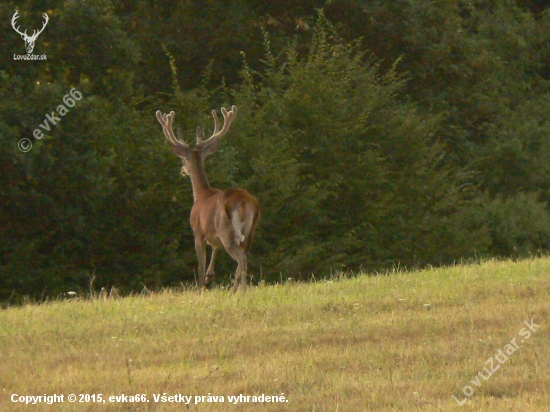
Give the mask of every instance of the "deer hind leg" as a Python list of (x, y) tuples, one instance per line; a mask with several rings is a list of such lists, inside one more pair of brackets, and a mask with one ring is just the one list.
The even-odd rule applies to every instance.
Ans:
[(246, 284), (247, 264), (247, 259), (246, 255), (236, 243), (232, 243), (229, 245), (224, 245), (228, 253), (232, 258), (238, 262), (238, 268), (237, 266), (235, 281), (232, 290), (233, 293), (235, 293), (239, 286), (239, 282), (241, 285), (243, 294), (246, 293), (247, 283)]
[(245, 241), (244, 230), (248, 220), (245, 216), (241, 216), (241, 212), (237, 209), (231, 211), (227, 211), (227, 221), (225, 218), (223, 223), (224, 229), (224, 235), (220, 239), (222, 242), (226, 251), (238, 264), (235, 280), (232, 290), (234, 294), (241, 283), (243, 293), (246, 292), (247, 257), (241, 246)]
[(218, 248), (214, 247), (213, 247), (211, 256), (210, 263), (206, 272), (206, 279), (205, 284), (207, 288), (210, 287), (214, 280), (215, 274), (214, 266), (216, 257), (218, 252)]
[(197, 255), (198, 261), (198, 286), (201, 291), (203, 287), (205, 279), (206, 254), (206, 245), (204, 239), (196, 238), (195, 241), (195, 247)]

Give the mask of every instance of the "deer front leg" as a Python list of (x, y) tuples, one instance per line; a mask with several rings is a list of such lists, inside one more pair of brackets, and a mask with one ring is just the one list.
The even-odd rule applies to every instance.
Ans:
[(206, 272), (206, 280), (205, 284), (207, 288), (213, 283), (215, 275), (214, 266), (216, 257), (218, 252), (218, 248), (214, 247), (213, 246), (212, 253), (210, 263)]
[(198, 261), (198, 286), (201, 291), (203, 290), (205, 279), (206, 253), (206, 247), (204, 239), (196, 238), (195, 241), (195, 247), (197, 255)]

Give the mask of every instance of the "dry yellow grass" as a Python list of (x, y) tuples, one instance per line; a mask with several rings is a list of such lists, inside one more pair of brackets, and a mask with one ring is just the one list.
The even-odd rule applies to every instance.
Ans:
[[(549, 334), (550, 258), (513, 262), (490, 261), (481, 264), (371, 277), (367, 276), (309, 284), (292, 284), (251, 288), (246, 296), (231, 295), (225, 290), (208, 291), (200, 298), (195, 292), (166, 292), (148, 297), (129, 297), (118, 300), (62, 301), (0, 311), (0, 411), (190, 410), (195, 411), (419, 411), (550, 411), (550, 341)], [(540, 326), (487, 381), (480, 379), (480, 388), (471, 382), (488, 365), (484, 364), (515, 337), (520, 341), (523, 322), (532, 319)], [(63, 394), (65, 403), (30, 405), (11, 402), (12, 394), (25, 395)], [(238, 395), (285, 395), (286, 403), (230, 403), (228, 397)], [(106, 403), (68, 403), (68, 394), (101, 394)], [(191, 404), (154, 402), (154, 395), (192, 395)], [(145, 394), (149, 402), (131, 403), (110, 403), (109, 396)], [(194, 395), (224, 396), (224, 402), (194, 404)], [(464, 399), (464, 386), (472, 386), (474, 393), (462, 407), (451, 398)]]

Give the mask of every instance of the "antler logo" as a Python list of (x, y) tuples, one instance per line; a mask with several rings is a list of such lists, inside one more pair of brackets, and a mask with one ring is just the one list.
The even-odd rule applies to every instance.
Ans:
[(32, 53), (35, 45), (35, 41), (42, 32), (46, 26), (49, 20), (49, 16), (45, 13), (43, 14), (44, 20), (42, 28), (39, 30), (34, 30), (32, 36), (27, 35), (27, 30), (22, 33), (16, 25), (16, 21), (19, 16), (17, 10), (13, 15), (11, 23), (14, 29), (17, 33), (21, 35), (21, 36), (25, 42), (25, 46), (28, 54)]

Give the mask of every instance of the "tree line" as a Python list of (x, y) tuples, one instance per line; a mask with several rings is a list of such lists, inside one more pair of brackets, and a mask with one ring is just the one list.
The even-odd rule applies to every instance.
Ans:
[[(216, 154), (207, 160), (206, 170), (214, 187), (243, 187), (259, 198), (263, 209), (249, 264), (254, 280), (309, 279), (337, 272), (448, 264), (464, 259), (544, 253), (550, 248), (550, 143), (549, 137), (550, 17), (541, 1), (450, 1), (400, 0), (392, 2), (351, 1), (233, 2), (196, 1), (136, 2), (109, 0), (28, 2), (2, 2), (0, 15), (5, 27), (0, 65), (0, 198), (0, 301), (11, 303), (28, 296), (38, 299), (77, 289), (84, 291), (93, 275), (97, 286), (117, 285), (128, 292), (193, 282), (196, 260), (188, 217), (192, 202), (190, 182), (179, 174), (180, 164), (167, 145), (153, 113), (175, 111), (182, 134), (190, 142), (198, 125), (208, 129), (213, 123), (209, 111), (236, 103), (240, 112)], [(44, 11), (50, 22), (37, 40), (34, 53), (47, 55), (47, 60), (25, 61), (14, 59), (13, 54), (25, 54), (24, 41), (8, 24), (17, 8), (21, 30), (40, 28)], [(73, 89), (83, 96), (48, 130), (39, 127)], [(232, 260), (222, 256), (217, 276), (227, 279), (234, 268)], [(33, 148), (23, 153), (17, 143), (28, 138)]]

